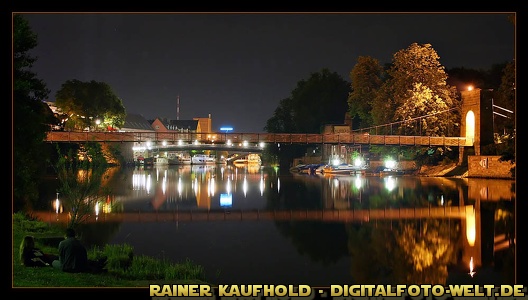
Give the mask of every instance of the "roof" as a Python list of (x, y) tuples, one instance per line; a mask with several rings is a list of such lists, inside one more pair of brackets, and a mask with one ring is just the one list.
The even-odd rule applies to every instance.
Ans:
[(130, 113), (126, 115), (125, 122), (122, 128), (131, 129), (152, 130), (154, 130), (153, 129), (150, 122), (145, 119), (142, 115), (138, 114), (130, 114)]

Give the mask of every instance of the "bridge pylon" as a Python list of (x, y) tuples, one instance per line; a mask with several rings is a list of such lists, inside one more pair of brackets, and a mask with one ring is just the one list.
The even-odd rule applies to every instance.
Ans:
[(461, 91), (461, 129), (460, 136), (466, 138), (466, 142), (464, 146), (459, 146), (459, 164), (461, 164), (465, 161), (467, 161), (468, 150), (473, 148), (474, 152), (474, 155), (481, 155), (481, 147), (495, 143), (494, 142), (493, 129), (493, 90), (489, 89), (484, 90), (479, 88), (475, 88), (470, 90)]

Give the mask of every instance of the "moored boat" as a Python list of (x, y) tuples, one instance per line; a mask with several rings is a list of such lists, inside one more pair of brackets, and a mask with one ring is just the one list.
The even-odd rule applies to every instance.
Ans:
[(190, 156), (186, 155), (179, 155), (175, 156), (168, 158), (168, 163), (171, 165), (190, 165), (192, 161), (192, 159)]
[(233, 164), (256, 164), (260, 165), (261, 164), (261, 160), (260, 155), (256, 154), (248, 154), (247, 156), (243, 158), (235, 159), (233, 162)]
[(366, 169), (364, 167), (360, 167), (348, 164), (342, 164), (338, 165), (328, 165), (323, 168), (322, 171), (323, 174), (338, 175), (347, 175), (358, 174), (362, 174), (364, 173)]
[(216, 162), (216, 157), (213, 155), (199, 154), (195, 154), (197, 155), (192, 156), (191, 160), (191, 164), (215, 164)]

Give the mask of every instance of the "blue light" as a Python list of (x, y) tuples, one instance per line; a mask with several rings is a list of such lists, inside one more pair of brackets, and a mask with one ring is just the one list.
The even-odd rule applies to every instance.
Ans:
[(229, 131), (233, 131), (233, 127), (221, 127), (220, 129), (221, 131), (225, 131), (227, 133)]

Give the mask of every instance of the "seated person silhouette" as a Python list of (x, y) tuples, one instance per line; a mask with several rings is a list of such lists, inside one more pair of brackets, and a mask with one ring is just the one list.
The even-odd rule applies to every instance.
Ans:
[(58, 259), (52, 262), (53, 267), (61, 270), (65, 272), (75, 273), (86, 272), (97, 273), (102, 272), (106, 263), (106, 258), (100, 259), (99, 261), (89, 260), (87, 256), (87, 252), (81, 241), (77, 239), (75, 230), (71, 228), (66, 228), (66, 236), (64, 240), (60, 242), (58, 247), (59, 253)]
[(24, 266), (33, 267), (39, 267), (50, 266), (54, 260), (58, 258), (56, 255), (47, 254), (35, 246), (35, 240), (33, 236), (28, 235), (23, 238), (20, 247), (20, 260)]

